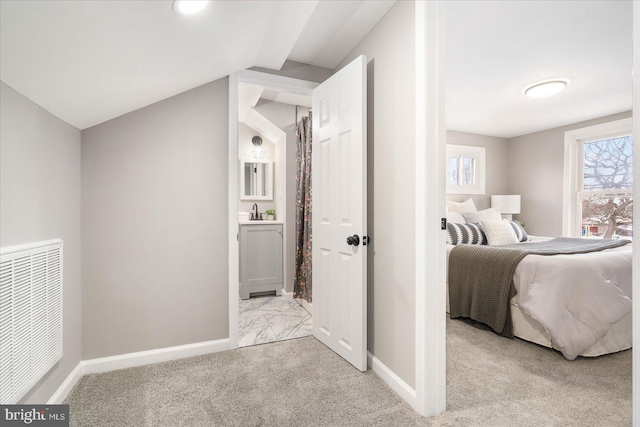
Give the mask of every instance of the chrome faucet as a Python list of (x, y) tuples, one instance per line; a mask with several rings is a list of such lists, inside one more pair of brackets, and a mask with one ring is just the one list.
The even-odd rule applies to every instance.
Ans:
[(253, 208), (252, 206), (252, 211), (255, 211), (255, 213), (252, 212), (252, 219), (256, 220), (260, 219), (258, 217), (258, 208), (257, 203), (254, 203)]

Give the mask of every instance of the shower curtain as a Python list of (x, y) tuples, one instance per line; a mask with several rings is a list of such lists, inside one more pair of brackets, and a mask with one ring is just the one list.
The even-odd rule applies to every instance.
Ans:
[(308, 117), (304, 117), (297, 125), (297, 155), (296, 162), (297, 170), (296, 181), (297, 187), (296, 210), (296, 264), (294, 290), (294, 298), (302, 298), (311, 303), (312, 299), (312, 181), (311, 175), (312, 171), (312, 146), (311, 111)]

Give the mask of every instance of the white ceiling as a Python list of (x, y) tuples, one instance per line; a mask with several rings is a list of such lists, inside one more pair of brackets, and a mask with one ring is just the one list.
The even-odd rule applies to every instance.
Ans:
[[(201, 15), (185, 17), (174, 14), (169, 0), (91, 1), (0, 1), (0, 79), (50, 112), (81, 130), (254, 65), (278, 70), (287, 59), (333, 69), (388, 11), (395, 1), (314, 1), (213, 1)], [(625, 111), (631, 110), (632, 21), (630, 0), (616, 1), (446, 1), (447, 127), (453, 130), (505, 137), (511, 137)], [(543, 99), (528, 98), (520, 92), (528, 84), (555, 76), (572, 79), (567, 89), (554, 97)], [(286, 102), (301, 102), (276, 98), (280, 95), (264, 91), (261, 97)]]
[[(632, 1), (445, 1), (446, 25), (446, 120), (448, 129), (508, 138), (630, 110), (632, 106)], [(557, 77), (569, 78), (571, 82), (564, 91), (555, 96), (542, 99), (529, 98), (521, 92), (524, 87), (534, 82)]]
[(210, 3), (202, 14), (194, 16), (179, 16), (172, 12), (172, 1), (129, 0), (125, 1), (0, 1), (0, 80), (60, 118), (80, 129), (86, 128), (238, 71), (252, 67), (279, 69), (287, 58), (333, 69), (378, 22), (395, 1), (373, 2), (364, 0), (344, 1), (215, 1)]

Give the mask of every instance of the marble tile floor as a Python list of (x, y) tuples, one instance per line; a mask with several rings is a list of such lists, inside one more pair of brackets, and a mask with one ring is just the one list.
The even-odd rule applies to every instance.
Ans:
[(240, 299), (239, 308), (239, 347), (243, 347), (308, 336), (312, 334), (312, 317), (296, 300), (283, 296), (264, 296), (260, 297), (253, 297), (247, 300)]

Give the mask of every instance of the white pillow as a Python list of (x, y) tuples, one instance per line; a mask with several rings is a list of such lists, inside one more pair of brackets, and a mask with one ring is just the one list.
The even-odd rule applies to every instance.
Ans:
[(476, 207), (472, 199), (470, 198), (464, 202), (454, 202), (447, 200), (446, 202), (447, 208), (447, 212), (456, 212), (460, 213), (467, 212), (473, 212), (477, 211)]
[(481, 223), (488, 241), (488, 245), (492, 246), (497, 245), (506, 245), (519, 243), (518, 238), (509, 220), (505, 219), (499, 221), (483, 220)]
[(480, 222), (485, 220), (492, 221), (501, 221), (502, 217), (498, 208), (490, 208), (481, 211), (471, 212), (464, 212), (461, 214), (465, 219), (467, 223), (475, 223)]
[(459, 213), (455, 212), (447, 212), (446, 215), (447, 223), (457, 223), (461, 224), (466, 223), (466, 221), (464, 217)]

